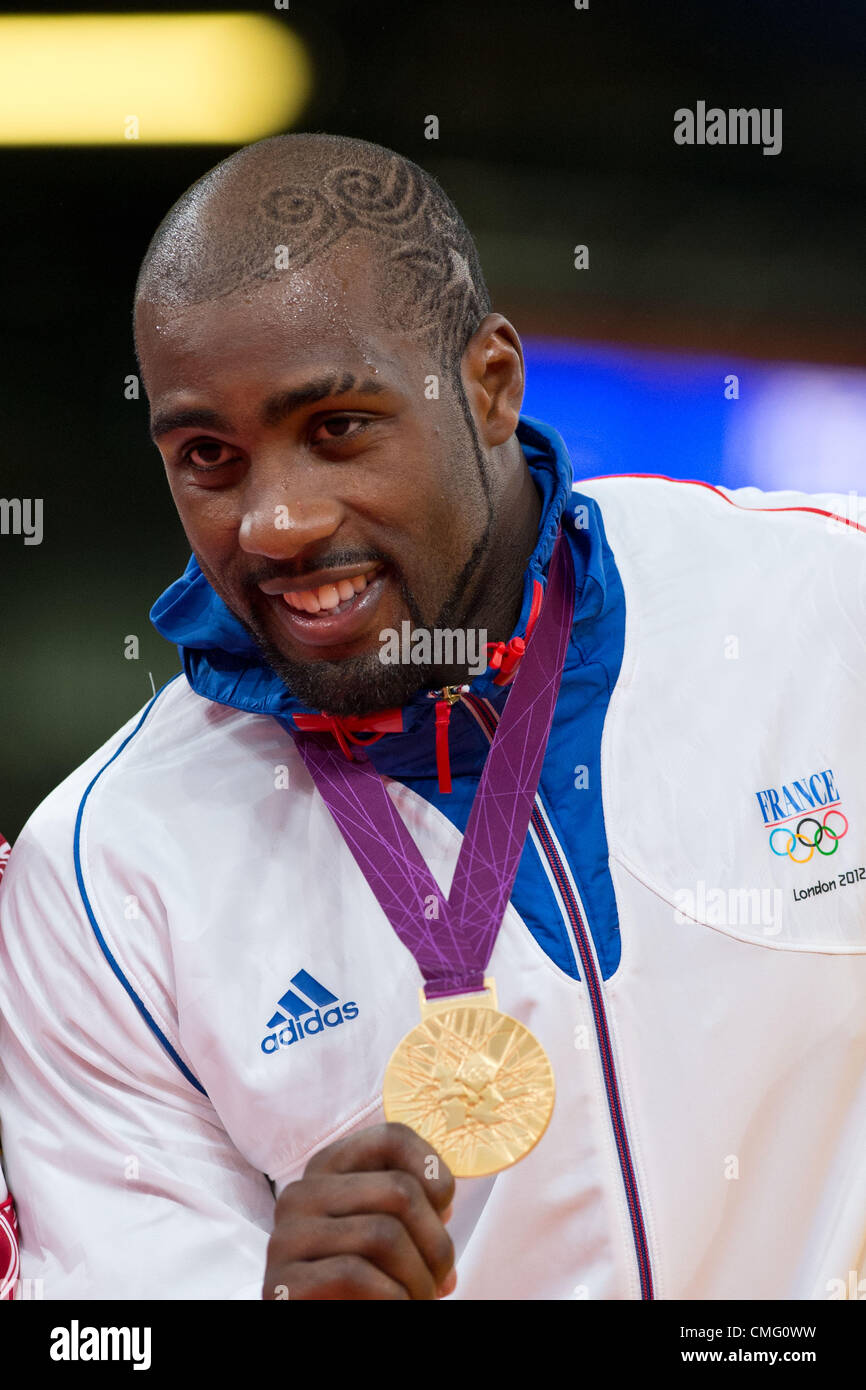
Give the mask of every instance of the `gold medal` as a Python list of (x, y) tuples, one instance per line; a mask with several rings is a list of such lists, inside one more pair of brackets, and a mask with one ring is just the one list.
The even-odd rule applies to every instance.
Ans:
[(405, 1123), (431, 1144), (447, 1163), (455, 1177), (488, 1176), (512, 1165), (532, 1150), (546, 1130), (554, 1106), (555, 1084), (551, 1064), (540, 1042), (519, 1021), (498, 1011), (494, 980), (487, 979), (484, 991), (428, 1001), (420, 990), (422, 1021), (399, 1042), (386, 1067), (382, 1099), (387, 1120)]

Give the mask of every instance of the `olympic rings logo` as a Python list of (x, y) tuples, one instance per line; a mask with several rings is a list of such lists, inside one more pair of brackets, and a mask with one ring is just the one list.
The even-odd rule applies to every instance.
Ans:
[[(777, 827), (770, 834), (769, 841), (772, 852), (778, 856), (787, 855), (794, 863), (806, 863), (812, 858), (815, 850), (825, 856), (835, 854), (840, 840), (848, 831), (848, 820), (840, 810), (831, 809), (825, 812), (822, 821), (811, 817), (805, 817), (799, 821), (795, 831), (789, 827)], [(843, 824), (843, 828), (837, 831), (830, 827), (827, 822), (830, 817), (837, 817)], [(775, 836), (787, 836), (789, 841), (782, 849), (776, 848), (774, 841)], [(808, 849), (808, 853), (799, 855), (793, 852), (798, 845)], [(808, 823), (816, 827), (814, 832), (804, 834), (803, 829)], [(832, 842), (832, 847), (828, 849), (822, 848), (822, 842), (826, 839)]]

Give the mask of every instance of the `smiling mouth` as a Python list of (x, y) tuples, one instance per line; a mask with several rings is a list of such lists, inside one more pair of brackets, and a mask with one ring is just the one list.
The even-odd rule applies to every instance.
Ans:
[(293, 611), (308, 617), (333, 616), (346, 612), (353, 606), (358, 598), (381, 573), (383, 566), (379, 565), (373, 569), (340, 579), (333, 583), (326, 583), (311, 589), (301, 589), (284, 592), (281, 596), (283, 602)]
[(339, 578), (306, 589), (298, 588), (264, 594), (283, 637), (305, 649), (345, 648), (361, 641), (370, 643), (373, 622), (387, 585), (390, 571), (385, 563), (376, 563), (354, 573), (343, 571)]

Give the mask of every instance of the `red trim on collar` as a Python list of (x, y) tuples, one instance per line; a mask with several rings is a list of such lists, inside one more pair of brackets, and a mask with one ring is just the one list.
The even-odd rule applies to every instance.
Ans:
[[(325, 713), (297, 714), (291, 716), (296, 727), (302, 732), (332, 732), (346, 757), (352, 758), (350, 742), (362, 747), (375, 742), (386, 733), (403, 732), (403, 709), (397, 708), (366, 715), (340, 717)], [(360, 739), (354, 736), (358, 732), (374, 733), (375, 737), (371, 739)]]

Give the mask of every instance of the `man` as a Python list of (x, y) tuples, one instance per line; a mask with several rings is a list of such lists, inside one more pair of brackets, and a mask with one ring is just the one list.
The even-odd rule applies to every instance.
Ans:
[[(725, 490), (642, 475), (572, 483), (570, 463), (556, 431), (520, 416), (524, 369), (517, 331), (491, 308), (472, 240), (443, 191), (413, 163), (369, 143), (306, 134), (259, 142), (219, 165), (182, 197), (154, 235), (136, 287), (136, 339), (154, 435), (194, 558), (153, 608), (155, 626), (181, 649), (184, 670), (42, 804), (15, 845), (0, 904), (4, 1143), (21, 1229), (23, 1276), (43, 1278), (45, 1297), (478, 1299), (825, 1298), (863, 1268), (866, 1221), (866, 748), (858, 730), (866, 679), (863, 528), (833, 520), (833, 499)], [(515, 879), (488, 962), (501, 1010), (535, 1033), (556, 1079), (552, 1117), (530, 1152), (493, 1173), (456, 1179), (430, 1140), (382, 1114), (383, 1073), (431, 997), (428, 975), (399, 925), (401, 876), (386, 909), (363, 819), (382, 793), (433, 875), (427, 938), (456, 971), (459, 944), (438, 921), (494, 738), (519, 699), (570, 572), (575, 578), (556, 705)], [(333, 787), (367, 775), (354, 829), (340, 823)], [(488, 1082), (478, 1083), (491, 1133), (505, 1112)], [(444, 631), (467, 638), (463, 655), (431, 645)], [(471, 671), (470, 636), (485, 656)]]

